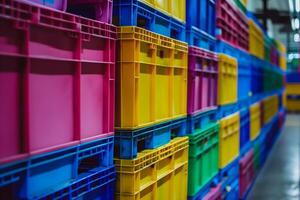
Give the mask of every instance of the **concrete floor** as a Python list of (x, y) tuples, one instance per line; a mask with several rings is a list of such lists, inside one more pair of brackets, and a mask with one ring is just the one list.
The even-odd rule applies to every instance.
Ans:
[(271, 152), (262, 170), (257, 178), (256, 182), (249, 195), (249, 200), (300, 200), (300, 115), (296, 115), (288, 115), (285, 127), (282, 133), (275, 144), (274, 148)]

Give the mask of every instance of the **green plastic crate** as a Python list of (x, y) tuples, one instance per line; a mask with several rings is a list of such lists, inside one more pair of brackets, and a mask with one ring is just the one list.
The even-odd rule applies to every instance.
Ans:
[(247, 9), (240, 0), (234, 0), (234, 2), (237, 8), (241, 10), (246, 16), (247, 14)]
[(218, 136), (219, 132), (219, 124), (215, 123), (203, 129), (198, 129), (193, 133), (189, 135), (189, 153), (188, 190), (188, 196), (193, 196), (205, 185), (218, 173), (218, 158), (219, 154), (218, 147), (219, 140)]

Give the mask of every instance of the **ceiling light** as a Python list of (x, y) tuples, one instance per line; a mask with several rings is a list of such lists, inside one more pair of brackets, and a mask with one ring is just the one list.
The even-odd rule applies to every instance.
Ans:
[(295, 29), (299, 29), (300, 23), (299, 25), (299, 20), (300, 19), (296, 18), (295, 17), (294, 22)]
[(292, 30), (293, 30), (297, 29), (295, 27), (295, 22), (293, 18), (291, 21)]
[(298, 33), (294, 34), (294, 40), (295, 42), (299, 42), (300, 41), (300, 37)]
[(293, 0), (289, 0), (289, 4), (290, 12), (294, 13), (292, 12), (294, 12), (294, 7)]
[(295, 5), (296, 3), (295, 8), (296, 12), (300, 12), (300, 0), (296, 0)]

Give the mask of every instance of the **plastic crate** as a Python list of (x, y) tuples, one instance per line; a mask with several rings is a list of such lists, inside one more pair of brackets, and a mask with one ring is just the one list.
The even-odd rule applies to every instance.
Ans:
[(254, 97), (260, 95), (263, 91), (263, 62), (259, 59), (253, 56), (251, 56), (251, 91), (252, 97)]
[(78, 15), (93, 19), (103, 22), (112, 24), (112, 6), (113, 4), (112, 0), (69, 0), (68, 3), (68, 12)]
[(174, 10), (179, 9), (177, 11), (181, 10), (179, 14), (182, 18), (185, 11), (185, 1), (181, 0), (177, 0), (173, 1), (169, 0), (165, 1), (154, 0), (156, 1), (148, 0), (114, 0), (113, 5), (113, 24), (120, 26), (137, 26), (154, 32), (162, 35), (180, 40), (185, 41), (185, 22), (180, 21), (176, 18), (174, 18), (166, 13), (156, 9), (152, 6), (155, 4), (162, 8), (168, 6), (174, 6)]
[[(188, 51), (187, 44), (176, 40), (159, 35), (138, 27), (121, 27), (118, 29), (119, 37), (119, 45), (117, 74), (116, 113), (117, 113), (115, 125), (117, 129), (135, 129), (155, 124), (180, 117), (186, 116), (187, 112), (187, 58)], [(132, 48), (132, 52), (127, 50)]]
[(195, 114), (196, 115), (189, 115), (187, 118), (187, 134), (191, 134), (195, 132), (198, 129), (202, 129), (213, 124), (217, 121), (217, 109), (210, 109), (212, 110), (207, 110), (203, 112)]
[(33, 154), (52, 150), (84, 141), (108, 136), (113, 134), (114, 128), (114, 84), (116, 28), (110, 25), (93, 21), (73, 15), (12, 0), (0, 2), (1, 25), (0, 32), (0, 58), (0, 72), (1, 80), (0, 93), (2, 97), (0, 101), (1, 108), (0, 121), (0, 141), (6, 141), (4, 145), (1, 145), (0, 162), (11, 161), (19, 155), (28, 153)]
[(257, 175), (259, 171), (261, 166), (260, 164), (261, 162), (260, 163), (261, 158), (260, 160), (261, 154), (261, 150), (263, 146), (262, 146), (263, 144), (258, 143), (260, 142), (254, 141), (253, 150), (254, 154), (253, 161), (254, 171), (255, 175)]
[(238, 112), (236, 113), (231, 115), (224, 118), (220, 120), (220, 124), (219, 143), (219, 168), (223, 168), (235, 159), (239, 154), (239, 147), (240, 127), (240, 113)]
[(282, 71), (280, 70), (281, 69), (270, 64), (265, 62), (264, 64), (263, 71), (263, 90), (264, 92), (268, 92), (280, 89), (283, 87), (284, 79)]
[(222, 200), (222, 195), (221, 184), (218, 184), (218, 185), (212, 188), (211, 189), (208, 194), (203, 197), (203, 200)]
[(238, 70), (237, 61), (235, 58), (228, 56), (224, 54), (219, 54), (219, 66), (218, 71), (219, 69), (218, 88), (218, 105), (224, 105), (232, 103), (235, 103), (237, 100), (237, 80)]
[(300, 95), (300, 83), (290, 83), (286, 84), (286, 94), (289, 95)]
[(172, 136), (184, 136), (187, 132), (186, 128), (187, 124), (186, 118), (179, 118), (181, 119), (172, 120), (167, 122), (161, 123), (157, 125), (145, 127), (140, 129), (132, 130), (116, 130), (115, 139), (115, 156), (119, 158), (126, 159), (131, 159), (135, 158), (140, 151), (146, 149), (154, 149), (159, 147), (170, 142)]
[(192, 46), (196, 46), (207, 49), (213, 51), (215, 50), (215, 25), (216, 21), (215, 16), (215, 0), (204, 0), (200, 1), (196, 0), (187, 0), (187, 42)]
[(248, 20), (249, 28), (249, 53), (261, 59), (264, 59), (264, 34), (260, 27), (256, 25), (256, 23), (251, 19)]
[(234, 104), (230, 104), (222, 106), (220, 106), (218, 107), (217, 118), (219, 120), (232, 114), (238, 111), (239, 111), (239, 105), (235, 103)]
[(250, 135), (251, 141), (255, 140), (259, 135), (260, 134), (261, 126), (261, 114), (260, 103), (255, 103), (257, 104), (253, 104), (250, 108)]
[(196, 0), (187, 0), (187, 7), (186, 11), (187, 15), (187, 27), (191, 27), (190, 28), (194, 27), (200, 30), (213, 37), (215, 37), (216, 9), (215, 0), (204, 0), (200, 1)]
[(188, 137), (180, 137), (172, 140), (169, 144), (153, 150), (146, 150), (138, 154), (138, 157), (132, 160), (125, 160), (115, 159), (115, 161), (117, 172), (117, 177), (116, 194), (115, 199), (136, 199), (136, 200), (155, 197), (159, 199), (186, 199), (187, 193), (187, 182), (188, 160)]
[(247, 192), (250, 187), (252, 182), (254, 179), (254, 168), (253, 164), (254, 160), (253, 161), (254, 153), (253, 149), (252, 149), (248, 151), (246, 155), (242, 156), (244, 157), (240, 159), (239, 164), (239, 195), (240, 199), (244, 199), (245, 196)]
[(294, 72), (287, 72), (286, 77), (287, 84), (288, 83), (300, 84), (300, 72), (298, 71)]
[(227, 200), (234, 200), (239, 199), (239, 183), (237, 178), (236, 180), (229, 185), (228, 186), (226, 190), (223, 194), (223, 195), (222, 199)]
[(249, 110), (248, 108), (244, 108), (240, 110), (240, 152), (248, 143), (249, 145), (250, 129), (250, 117)]
[[(18, 184), (20, 188), (15, 192), (18, 197), (27, 199), (36, 198), (45, 195), (50, 191), (54, 191), (53, 188), (62, 188), (74, 181), (80, 180), (83, 178), (87, 177), (91, 174), (102, 168), (113, 166), (113, 149), (114, 137), (108, 137), (108, 138), (96, 140), (94, 141), (62, 149), (48, 153), (30, 157), (24, 160), (13, 162), (0, 166), (0, 187), (9, 185)], [(55, 177), (54, 179), (50, 177)]]
[(263, 103), (263, 110), (260, 112), (263, 112), (263, 124), (265, 125), (270, 122), (273, 117), (275, 117), (279, 109), (278, 107), (279, 103), (278, 97), (277, 95), (273, 95), (273, 96), (268, 97), (264, 99), (262, 103)]
[(189, 54), (188, 61), (189, 59), (188, 86), (188, 114), (195, 114), (202, 111), (213, 108), (217, 107), (217, 100), (218, 64), (218, 58), (216, 54), (212, 52), (202, 49), (195, 47), (189, 47)]
[[(190, 135), (189, 136), (189, 165), (188, 192), (188, 196), (192, 197), (196, 195), (202, 188), (218, 174), (218, 142), (219, 124), (216, 124), (209, 126), (206, 128), (197, 130)], [(208, 189), (209, 191), (210, 185)]]
[(248, 51), (249, 47), (249, 29), (246, 16), (239, 10), (234, 6), (230, 0), (217, 0), (216, 7), (216, 20), (217, 34), (217, 38), (228, 42), (234, 46), (235, 47)]
[(68, 1), (69, 0), (24, 0), (26, 3), (26, 1), (30, 3), (38, 4), (46, 6), (52, 8), (63, 11), (65, 11), (67, 7)]
[(222, 184), (222, 199), (224, 199), (224, 195), (226, 196), (229, 191), (233, 188), (229, 187), (231, 186), (232, 182), (234, 182), (239, 179), (239, 163), (238, 159), (235, 159), (225, 167), (219, 170), (220, 183)]
[(300, 99), (289, 99), (288, 97), (287, 102), (287, 107), (286, 105), (287, 111), (292, 112), (299, 112), (300, 110)]

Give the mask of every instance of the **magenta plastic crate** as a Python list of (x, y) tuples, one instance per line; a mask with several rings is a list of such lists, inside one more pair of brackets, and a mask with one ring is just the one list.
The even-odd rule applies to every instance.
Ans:
[(96, 20), (107, 23), (112, 23), (112, 4), (113, 4), (112, 0), (69, 0), (68, 3), (68, 12), (70, 12), (79, 15)]
[(219, 184), (215, 187), (211, 188), (210, 192), (205, 196), (204, 196), (203, 200), (222, 200), (222, 192), (221, 183)]
[(65, 11), (67, 7), (67, 1), (69, 0), (25, 0), (25, 1), (34, 3), (42, 5), (56, 9), (63, 11)]
[(244, 199), (244, 196), (251, 185), (252, 182), (254, 178), (254, 154), (253, 149), (251, 149), (245, 154), (243, 158), (240, 159), (239, 164), (240, 168), (239, 169), (239, 193), (240, 199)]
[(0, 102), (0, 163), (15, 159), (28, 153), (33, 154), (56, 149), (81, 142), (108, 136), (114, 133), (114, 99), (115, 77), (115, 58), (116, 28), (111, 25), (90, 20), (69, 14), (12, 0), (0, 0)]
[(217, 95), (218, 65), (217, 54), (207, 50), (196, 47), (189, 46), (189, 56), (188, 87), (188, 114), (194, 114), (217, 106)]
[(217, 0), (216, 9), (216, 16), (217, 38), (228, 42), (232, 45), (241, 49), (248, 51), (249, 47), (249, 29), (248, 25), (247, 18), (236, 6), (232, 5), (232, 1), (231, 3), (230, 0)]

